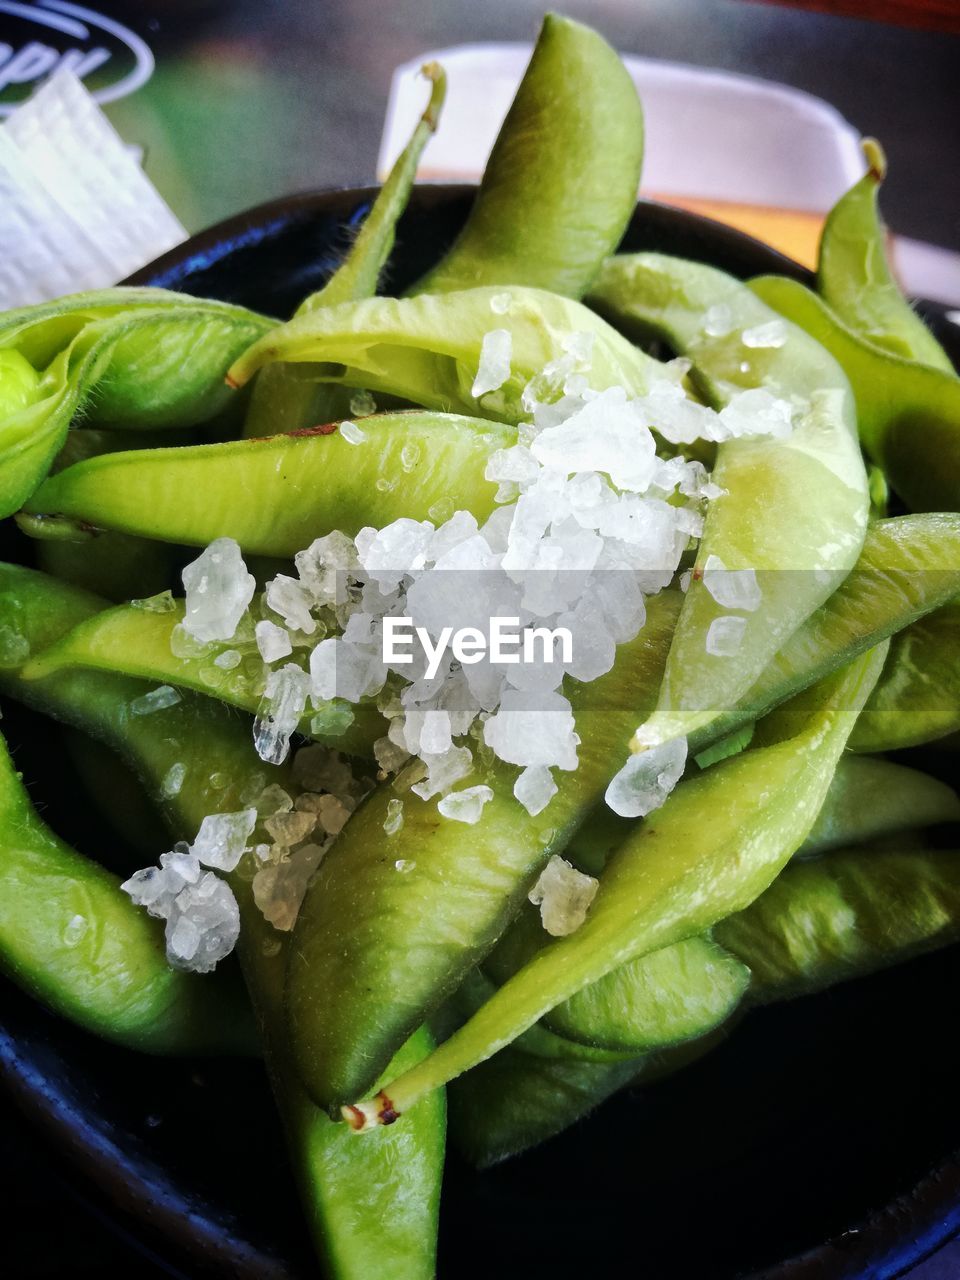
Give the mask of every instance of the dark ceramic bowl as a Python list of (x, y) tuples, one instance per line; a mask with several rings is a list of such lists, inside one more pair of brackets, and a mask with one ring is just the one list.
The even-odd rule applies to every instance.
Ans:
[[(442, 1280), (498, 1275), (526, 1280), (626, 1272), (660, 1280), (729, 1280), (738, 1277), (802, 1280), (897, 1276), (960, 1229), (960, 1043), (955, 1032), (954, 994), (960, 985), (960, 946), (812, 998), (753, 1013), (721, 1048), (674, 1078), (620, 1098), (540, 1149), (481, 1174), (450, 1155), (444, 1192), (439, 1271)], [(256, 1063), (158, 1061), (102, 1045), (5, 986), (0, 1031), (0, 1069), (6, 1087), (54, 1149), (94, 1209), (176, 1275), (294, 1280), (314, 1273), (264, 1074)], [(228, 299), (283, 317), (327, 276), (369, 204), (369, 190), (311, 194), (265, 205), (201, 234), (138, 274), (134, 281)], [(625, 238), (625, 248), (653, 248), (710, 262), (743, 277), (774, 270), (805, 278), (804, 271), (760, 243), (709, 220), (650, 204), (640, 204)], [(467, 187), (419, 187), (400, 227), (388, 285), (400, 290), (431, 262), (460, 226), (472, 197)], [(26, 777), (59, 777), (60, 823), (85, 848), (103, 847), (103, 831), (83, 804), (69, 804), (69, 765), (50, 726), (12, 709), (4, 722)], [(948, 773), (951, 758), (928, 752), (924, 764)]]

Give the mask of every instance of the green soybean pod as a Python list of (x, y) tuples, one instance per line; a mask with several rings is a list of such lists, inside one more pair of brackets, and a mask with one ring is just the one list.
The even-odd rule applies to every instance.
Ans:
[[(831, 356), (797, 327), (783, 323), (741, 283), (711, 267), (646, 252), (607, 260), (587, 300), (628, 332), (656, 336), (693, 361), (693, 374), (714, 406), (726, 406), (737, 392), (773, 389), (778, 398), (796, 398), (803, 406), (786, 435), (730, 439), (718, 445), (713, 479), (722, 492), (709, 506), (690, 585), (675, 635), (656, 712), (637, 733), (637, 751), (700, 730), (737, 702), (798, 627), (828, 598), (855, 564), (865, 539), (869, 506), (866, 475), (857, 439), (854, 402), (846, 376)], [(719, 603), (702, 576), (711, 569), (755, 571), (760, 598), (745, 610)], [(741, 635), (735, 654), (708, 642), (715, 624), (730, 617), (733, 609)], [(769, 341), (763, 331), (772, 324), (781, 330)], [(722, 313), (723, 323), (711, 323), (711, 314)]]
[(960, 937), (960, 853), (954, 849), (858, 848), (834, 851), (817, 860), (793, 863), (749, 908), (720, 922), (714, 931), (718, 942), (751, 967), (750, 1002), (761, 1004), (805, 994), (887, 967), (920, 952), (944, 946)]
[(780, 709), (762, 727), (761, 746), (736, 755), (680, 785), (609, 862), (586, 920), (575, 932), (543, 949), (484, 1005), (473, 1018), (420, 1065), (382, 1090), (374, 1100), (343, 1108), (344, 1118), (358, 1131), (394, 1120), (419, 1098), (502, 1049), (555, 1006), (626, 962), (705, 930), (728, 915), (749, 905), (775, 878), (812, 827), (853, 724), (880, 672), (886, 643)]
[(880, 679), (851, 736), (850, 749), (863, 752), (890, 751), (937, 741), (960, 728), (960, 604), (955, 602), (932, 612), (897, 634), (892, 641), (889, 655)]
[[(496, 761), (487, 767), (479, 758), (459, 786), (487, 785), (493, 794), (474, 828), (443, 817), (434, 799), (425, 800), (410, 791), (404, 773), (378, 787), (357, 810), (317, 870), (298, 917), (288, 961), (287, 1000), (291, 1041), (306, 1086), (322, 1106), (351, 1101), (371, 1086), (399, 1045), (458, 987), (470, 969), (484, 958), (513, 919), (552, 853), (557, 852), (600, 799), (611, 778), (622, 765), (636, 720), (655, 698), (670, 633), (677, 615), (679, 593), (667, 590), (647, 600), (647, 623), (634, 641), (619, 647), (613, 669), (593, 682), (575, 686), (570, 695), (581, 743), (577, 770), (560, 774), (557, 793), (541, 813), (531, 816), (513, 795), (517, 768)], [(388, 837), (383, 828), (393, 799), (402, 802), (403, 828)]]
[(283, 436), (165, 449), (140, 450), (102, 455), (72, 466), (46, 480), (25, 504), (22, 527), (39, 537), (53, 535), (65, 519), (168, 542), (204, 546), (221, 536), (234, 537), (245, 552), (289, 558), (314, 540), (336, 529), (353, 536), (373, 519), (384, 525), (397, 518), (428, 519), (432, 507), (456, 493), (461, 504), (482, 520), (493, 511), (496, 485), (483, 476), (489, 454), (516, 441), (513, 428), (486, 420), (439, 413), (416, 412), (378, 415), (364, 420), (363, 438), (355, 444), (339, 430), (324, 428)]
[[(267, 1066), (288, 1139), (292, 1161), (317, 1249), (337, 1280), (365, 1280), (373, 1274), (402, 1280), (429, 1280), (434, 1275), (437, 1221), (445, 1124), (444, 1100), (439, 1095), (412, 1117), (411, 1132), (362, 1152), (347, 1131), (308, 1100), (287, 1053), (281, 1006), (286, 939), (270, 927), (254, 904), (249, 882), (236, 873), (230, 878), (241, 912), (240, 959), (263, 1038)], [(29, 683), (20, 680), (17, 665), (0, 670), (0, 690), (111, 745), (131, 765), (165, 816), (175, 837), (192, 839), (206, 814), (240, 809), (252, 790), (273, 780), (295, 793), (289, 764), (266, 771), (252, 748), (249, 723), (217, 702), (189, 698), (146, 716), (130, 715), (130, 703), (147, 690), (142, 682), (102, 672), (58, 672)], [(99, 603), (88, 594), (20, 566), (0, 565), (0, 594), (20, 601), (19, 630), (29, 651), (37, 652)], [(430, 1048), (428, 1033), (417, 1031), (398, 1056), (411, 1063)], [(177, 790), (164, 784), (174, 766), (183, 769)]]
[(855, 333), (886, 352), (954, 374), (953, 366), (945, 351), (905, 298), (891, 270), (887, 254), (887, 233), (879, 215), (878, 194), (886, 175), (886, 157), (878, 141), (868, 137), (861, 142), (868, 165), (866, 174), (836, 203), (825, 221), (819, 248), (817, 289), (825, 301)]
[(778, 313), (807, 332), (840, 363), (851, 382), (856, 399), (859, 434), (866, 453), (885, 470), (890, 485), (913, 511), (960, 511), (960, 379), (937, 368), (908, 360), (875, 347), (849, 328), (820, 297), (797, 282), (770, 275), (753, 280), (749, 287)]
[(243, 993), (226, 973), (212, 980), (170, 969), (164, 955), (162, 929), (122, 892), (117, 877), (68, 846), (38, 817), (0, 736), (0, 966), (10, 978), (52, 1010), (93, 1033), (127, 1047), (158, 1054), (182, 1054), (254, 1051), (255, 1041)]
[[(46, 677), (55, 671), (78, 667), (132, 676), (202, 693), (256, 715), (264, 689), (266, 670), (258, 654), (252, 618), (243, 619), (231, 639), (206, 643), (192, 642), (192, 653), (173, 652), (185, 611), (184, 601), (163, 595), (99, 612), (77, 624), (25, 665), (20, 677), (27, 681)], [(386, 725), (372, 699), (357, 705), (328, 703), (305, 712), (298, 731), (352, 755), (373, 759), (373, 743), (386, 732)], [(244, 656), (228, 669), (216, 664), (224, 654)], [(303, 665), (304, 650), (298, 649), (289, 661)], [(243, 658), (254, 667), (253, 673)]]
[(631, 78), (616, 52), (593, 31), (560, 15), (547, 14), (534, 53), (492, 151), (469, 219), (453, 246), (414, 288), (417, 293), (449, 292), (482, 284), (531, 285), (576, 298), (585, 292), (605, 256), (616, 248), (635, 206), (643, 155), (643, 120), (641, 104)]
[[(497, 421), (517, 423), (531, 415), (530, 384), (542, 400), (559, 398), (567, 375), (581, 371), (595, 391), (618, 386), (641, 395), (659, 373), (659, 365), (588, 308), (574, 300), (534, 287), (478, 287), (441, 294), (398, 299), (379, 297), (322, 308), (292, 319), (249, 347), (229, 370), (228, 379), (233, 386), (243, 387), (255, 373), (273, 363), (308, 364), (310, 379), (394, 395), (429, 409), (493, 418)], [(493, 357), (489, 357), (491, 335), (500, 339)], [(581, 354), (573, 344), (590, 345), (589, 355)], [(487, 377), (499, 383), (491, 389)]]
[[(25, 399), (21, 389), (12, 401), (0, 402), (0, 516), (13, 513), (42, 481), (65, 440), (73, 417), (82, 410), (91, 425), (144, 428), (179, 427), (208, 420), (229, 402), (221, 377), (238, 354), (273, 326), (269, 320), (243, 309), (159, 291), (119, 289), (75, 297), (7, 314), (0, 321), (0, 349), (17, 354), (38, 373), (38, 381)], [(16, 385), (24, 384), (22, 364)]]
[[(715, 926), (714, 937), (750, 967), (752, 978), (747, 1004), (765, 1004), (817, 992), (900, 962), (916, 954), (954, 943), (960, 934), (960, 853), (945, 849), (873, 848), (863, 846), (834, 852), (813, 861), (790, 864), (752, 905)], [(571, 1059), (543, 1062), (520, 1050), (515, 1043), (454, 1081), (450, 1089), (450, 1122), (453, 1139), (469, 1161), (484, 1168), (526, 1149), (563, 1130), (625, 1085), (647, 1085), (711, 1051), (737, 1021), (736, 1015), (697, 1040), (622, 1064), (599, 1064)]]
[[(798, 852), (798, 856), (809, 857), (839, 847), (854, 845), (913, 829), (960, 821), (960, 799), (952, 787), (918, 770), (880, 758), (846, 755), (839, 763), (824, 804), (810, 833)], [(883, 673), (848, 740), (849, 747), (883, 680)]]
[[(538, 1025), (579, 1044), (639, 1055), (697, 1038), (731, 1015), (750, 984), (749, 970), (705, 936), (687, 938), (617, 968), (551, 1010)], [(483, 962), (483, 970), (500, 987), (553, 940), (542, 928), (538, 911), (526, 905), (499, 943)]]
[[(423, 66), (422, 73), (431, 83), (430, 100), (410, 139), (376, 197), (346, 257), (324, 287), (303, 301), (296, 313), (300, 315), (335, 303), (373, 296), (394, 243), (396, 223), (407, 204), (423, 149), (437, 126), (446, 91), (446, 78), (440, 65), (433, 63)], [(293, 377), (281, 366), (270, 366), (256, 379), (242, 432), (247, 438), (293, 431), (321, 422), (331, 421), (336, 411), (336, 390)]]

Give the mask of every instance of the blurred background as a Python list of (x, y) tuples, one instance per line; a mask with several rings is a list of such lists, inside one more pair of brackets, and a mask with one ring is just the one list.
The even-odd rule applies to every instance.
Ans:
[[(312, 188), (371, 183), (377, 174), (394, 69), (427, 51), (476, 42), (529, 42), (535, 35), (545, 0), (90, 0), (85, 7), (59, 0), (0, 0), (0, 113), (10, 110), (59, 64), (72, 66), (94, 92), (126, 142), (142, 149), (145, 170), (185, 227), (192, 232), (261, 201)], [(919, 257), (929, 293), (960, 306), (954, 255), (960, 250), (960, 0), (568, 0), (557, 7), (593, 25), (624, 53), (754, 77), (813, 94), (836, 109), (837, 135), (873, 134), (883, 141), (891, 167), (882, 207), (897, 235), (947, 252)], [(89, 1200), (42, 1141), (0, 1100), (0, 1196), (15, 1280), (52, 1276), (159, 1275), (159, 1270), (104, 1224), (110, 1210), (90, 1189)], [(704, 189), (688, 176), (672, 181), (668, 155), (658, 159), (656, 194), (757, 229), (804, 259), (812, 252), (820, 212), (788, 136), (776, 164), (795, 181), (789, 200), (763, 199), (734, 187), (717, 196), (716, 173), (744, 171), (750, 146), (731, 129), (728, 148), (703, 155)], [(960, 1275), (960, 1251), (950, 1246), (913, 1273), (914, 1280), (943, 1280)], [(431, 172), (443, 172), (458, 149), (454, 140)], [(755, 156), (760, 173), (771, 160)]]
[[(374, 179), (394, 68), (428, 51), (466, 43), (531, 41), (546, 0), (135, 0), (91, 0), (89, 9), (55, 0), (0, 1), (0, 112), (22, 98), (64, 57), (79, 70), (126, 141), (142, 148), (147, 171), (186, 229), (194, 231), (256, 202), (310, 188), (366, 183)], [(960, 249), (960, 114), (956, 109), (960, 73), (959, 0), (569, 0), (559, 8), (594, 25), (624, 53), (751, 76), (805, 91), (832, 105), (857, 133), (875, 134), (887, 149), (891, 169), (883, 200), (888, 223), (902, 236), (944, 248)], [(783, 224), (728, 209), (731, 219), (770, 235), (804, 258), (813, 252), (817, 230), (808, 217)], [(755, 162), (795, 173), (791, 212), (817, 213), (804, 198), (808, 157), (799, 153)], [(750, 164), (737, 131), (731, 128), (728, 148), (704, 140), (704, 168)], [(661, 171), (651, 195), (676, 196), (665, 181)], [(931, 263), (920, 285), (951, 270)], [(687, 204), (711, 193), (686, 190)], [(754, 114), (759, 123), (766, 112), (758, 100)], [(776, 183), (767, 203), (779, 204)], [(477, 114), (487, 105), (480, 91)]]

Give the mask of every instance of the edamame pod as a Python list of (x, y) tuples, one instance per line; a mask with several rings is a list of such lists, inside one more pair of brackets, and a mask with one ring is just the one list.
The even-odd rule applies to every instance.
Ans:
[(616, 52), (593, 31), (560, 15), (547, 14), (534, 53), (486, 165), (481, 185), (467, 222), (453, 246), (415, 288), (420, 293), (446, 292), (484, 284), (532, 285), (577, 298), (587, 289), (605, 256), (616, 248), (635, 206), (643, 154), (643, 115), (635, 86)]
[[(960, 854), (951, 850), (907, 850), (858, 847), (800, 864), (791, 863), (762, 895), (745, 910), (719, 923), (713, 933), (753, 971), (748, 1003), (765, 1004), (827, 989), (839, 982), (858, 978), (922, 952), (952, 943), (960, 934)], [(562, 1130), (627, 1084), (644, 1085), (672, 1073), (707, 1053), (727, 1034), (736, 1017), (697, 1040), (634, 1061), (630, 1074), (624, 1064), (598, 1064), (567, 1059), (543, 1062), (511, 1045), (453, 1082), (450, 1092), (450, 1122), (454, 1139), (471, 1162), (483, 1168), (535, 1145)]]
[[(750, 984), (750, 970), (705, 937), (690, 937), (617, 968), (551, 1010), (540, 1025), (570, 1041), (617, 1051), (642, 1054), (699, 1037), (733, 1012)], [(484, 961), (483, 969), (500, 987), (552, 941), (541, 925), (538, 911), (526, 906), (498, 945)]]
[[(364, 420), (363, 439), (355, 445), (335, 426), (275, 437), (178, 448), (106, 454), (78, 464), (50, 477), (23, 507), (55, 528), (56, 516), (164, 541), (204, 546), (220, 536), (235, 537), (245, 552), (288, 557), (335, 529), (354, 536), (374, 516), (384, 525), (397, 518), (428, 519), (432, 508), (455, 492), (460, 505), (482, 519), (493, 510), (496, 485), (483, 477), (489, 454), (516, 441), (512, 427), (480, 419), (426, 412), (375, 415)], [(44, 532), (32, 524), (28, 532)]]
[[(446, 77), (438, 63), (425, 64), (421, 72), (431, 83), (430, 99), (405, 150), (401, 153), (373, 203), (345, 259), (322, 289), (305, 299), (296, 312), (300, 315), (323, 307), (375, 295), (379, 278), (394, 244), (396, 222), (406, 207), (424, 146), (436, 128), (446, 92)], [(290, 376), (290, 371), (278, 365), (263, 370), (254, 385), (243, 434), (252, 437), (289, 432), (332, 419), (331, 388)]]
[(892, 273), (887, 256), (887, 232), (879, 216), (878, 195), (887, 167), (883, 149), (875, 139), (867, 138), (861, 142), (868, 165), (867, 173), (836, 203), (825, 221), (820, 243), (817, 276), (817, 291), (846, 325), (870, 343), (897, 356), (923, 363), (953, 375), (953, 366), (945, 351), (906, 299)]
[[(635, 396), (646, 391), (658, 366), (594, 313), (577, 302), (539, 289), (487, 287), (404, 299), (377, 298), (320, 309), (287, 322), (247, 349), (227, 375), (232, 385), (243, 386), (258, 370), (274, 362), (309, 363), (311, 379), (396, 395), (429, 409), (483, 416), (515, 424), (530, 414), (533, 405), (524, 402), (524, 389), (536, 377), (540, 400), (559, 396), (567, 375), (582, 371), (592, 389), (622, 387)], [(495, 360), (487, 354), (487, 367), (481, 369), (485, 338), (496, 331), (505, 336), (497, 344)], [(488, 378), (499, 384), (486, 390)]]
[(728, 759), (681, 784), (610, 861), (586, 920), (574, 933), (551, 944), (507, 982), (475, 1016), (419, 1066), (381, 1091), (373, 1101), (344, 1107), (343, 1116), (358, 1131), (395, 1119), (420, 1097), (503, 1048), (556, 1005), (628, 961), (706, 929), (754, 900), (774, 879), (813, 826), (853, 723), (879, 674), (887, 644), (881, 645), (820, 685), (784, 705), (759, 728), (761, 745)]
[[(802, 402), (789, 435), (731, 439), (719, 445), (713, 479), (723, 492), (710, 503), (691, 581), (672, 646), (657, 709), (635, 739), (637, 750), (700, 730), (738, 701), (797, 628), (828, 598), (855, 564), (865, 537), (869, 504), (866, 476), (857, 441), (853, 396), (840, 366), (800, 329), (783, 323), (741, 283), (713, 268), (647, 252), (607, 260), (587, 300), (627, 331), (653, 334), (693, 361), (695, 377), (714, 406), (723, 406), (737, 391), (768, 388), (778, 397)], [(755, 571), (759, 596), (741, 608), (719, 602), (702, 576), (711, 569)], [(740, 636), (735, 652), (712, 640), (718, 623), (735, 616)]]
[[(191, 641), (196, 656), (174, 654), (175, 635), (184, 617), (184, 602), (167, 596), (105, 610), (78, 624), (24, 667), (21, 678), (28, 681), (47, 676), (58, 670), (80, 667), (137, 677), (203, 693), (256, 715), (265, 688), (265, 668), (256, 645), (252, 619), (243, 620), (229, 641), (205, 643)], [(320, 707), (303, 714), (299, 732), (335, 746), (349, 754), (372, 759), (374, 741), (385, 733), (385, 723), (372, 700), (348, 707), (351, 717), (348, 724), (343, 717), (327, 717), (329, 732), (312, 728)], [(227, 668), (216, 662), (223, 655), (239, 655), (235, 665)], [(309, 650), (299, 649), (290, 661), (305, 657)]]
[(715, 929), (716, 940), (751, 967), (750, 1001), (767, 1003), (821, 990), (840, 981), (873, 972), (919, 952), (942, 946), (960, 937), (960, 852), (941, 849), (907, 850), (858, 848), (832, 852), (812, 862), (793, 862), (751, 907), (722, 921)]
[[(888, 760), (847, 755), (839, 762), (825, 802), (809, 835), (797, 854), (807, 858), (838, 847), (853, 845), (906, 830), (960, 821), (960, 799), (951, 787), (931, 776)], [(883, 679), (882, 675), (848, 740), (849, 746)]]
[(761, 676), (736, 706), (690, 739), (694, 753), (712, 740), (756, 719), (785, 698), (836, 670), (838, 666), (950, 601), (957, 594), (960, 577), (960, 520), (949, 512), (876, 521), (870, 525), (856, 567), (827, 601), (800, 627), (773, 658)]
[[(512, 794), (517, 770), (497, 762), (487, 768), (479, 760), (458, 786), (488, 785), (493, 793), (478, 824), (470, 829), (439, 814), (435, 800), (424, 800), (407, 789), (404, 773), (377, 788), (358, 809), (318, 869), (300, 911), (289, 956), (287, 995), (291, 1039), (305, 1084), (321, 1105), (349, 1101), (367, 1089), (411, 1031), (459, 986), (467, 972), (489, 952), (516, 913), (551, 854), (562, 846), (593, 806), (623, 762), (631, 732), (657, 691), (666, 650), (662, 638), (674, 628), (680, 594), (669, 590), (648, 599), (646, 623), (636, 639), (619, 647), (612, 671), (569, 692), (581, 740), (578, 769), (558, 775), (558, 792), (540, 814), (531, 817)], [(392, 799), (402, 802), (403, 827), (387, 838), (384, 826)]]
[(123, 893), (117, 877), (68, 846), (38, 817), (0, 736), (0, 966), (10, 978), (53, 1011), (97, 1035), (130, 1048), (162, 1054), (254, 1051), (254, 1038), (243, 993), (226, 973), (213, 980), (171, 969), (164, 955), (162, 928)]
[(895, 636), (881, 677), (851, 736), (850, 748), (857, 751), (890, 751), (934, 741), (960, 728), (960, 603), (951, 603), (929, 614)]
[(891, 486), (914, 511), (960, 510), (960, 379), (935, 368), (916, 363), (878, 349), (848, 328), (818, 296), (797, 282), (772, 276), (754, 279), (749, 287), (776, 311), (811, 335), (842, 365), (854, 389), (860, 438), (869, 456), (883, 467)]
[(220, 380), (232, 360), (258, 337), (269, 331), (273, 323), (245, 309), (158, 291), (116, 289), (85, 295), (8, 313), (0, 321), (0, 348), (18, 352), (39, 374), (39, 384), (26, 402), (13, 407), (0, 418), (0, 517), (16, 511), (44, 477), (64, 441), (73, 416), (82, 409), (92, 426), (177, 427), (207, 420), (228, 402)]
[[(398, 1280), (429, 1280), (433, 1277), (444, 1127), (444, 1101), (440, 1096), (412, 1117), (411, 1131), (399, 1142), (388, 1141), (365, 1154), (351, 1144), (349, 1132), (311, 1104), (290, 1063), (283, 1030), (281, 1004), (285, 938), (270, 927), (254, 905), (249, 882), (236, 873), (230, 878), (241, 912), (240, 960), (264, 1038), (267, 1065), (287, 1135), (307, 1217), (318, 1249), (338, 1280), (366, 1280), (372, 1273)], [(0, 689), (109, 743), (135, 768), (177, 836), (192, 838), (207, 813), (234, 811), (269, 780), (296, 791), (288, 765), (276, 767), (267, 775), (251, 744), (249, 726), (227, 708), (209, 700), (189, 698), (146, 716), (129, 715), (130, 701), (147, 690), (142, 682), (99, 672), (62, 672), (28, 683), (20, 681), (15, 666), (0, 671)], [(35, 653), (92, 606), (90, 596), (19, 566), (1, 565), (0, 591), (21, 601), (20, 624), (27, 647)], [(425, 1033), (418, 1032), (400, 1053), (410, 1063), (430, 1047)], [(184, 769), (177, 791), (163, 785), (174, 765)]]

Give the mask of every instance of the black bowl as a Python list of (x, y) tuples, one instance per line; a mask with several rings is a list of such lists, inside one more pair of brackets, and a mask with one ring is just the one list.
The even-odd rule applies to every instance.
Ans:
[[(443, 1278), (499, 1275), (535, 1280), (627, 1269), (658, 1280), (727, 1280), (745, 1276), (796, 1280), (894, 1277), (960, 1230), (960, 1054), (950, 998), (960, 983), (960, 948), (953, 948), (821, 995), (750, 1015), (725, 1045), (672, 1079), (625, 1095), (541, 1149), (479, 1174), (450, 1155), (444, 1191), (439, 1274)], [(0, 1032), (0, 1070), (4, 1084), (54, 1149), (93, 1209), (177, 1274), (292, 1280), (314, 1273), (265, 1078), (257, 1063), (157, 1061), (101, 1044), (5, 986)], [(264, 205), (193, 238), (130, 280), (228, 299), (283, 317), (328, 275), (370, 203), (370, 190), (310, 194)], [(805, 279), (804, 270), (757, 241), (698, 216), (642, 202), (631, 222), (623, 247), (657, 249), (707, 261), (743, 277), (774, 270)], [(400, 226), (388, 286), (400, 290), (429, 264), (462, 223), (472, 195), (469, 187), (419, 187)], [(53, 730), (24, 713), (12, 711), (5, 722), (26, 776), (70, 776)], [(91, 815), (75, 804), (71, 819), (84, 848), (104, 839)]]

